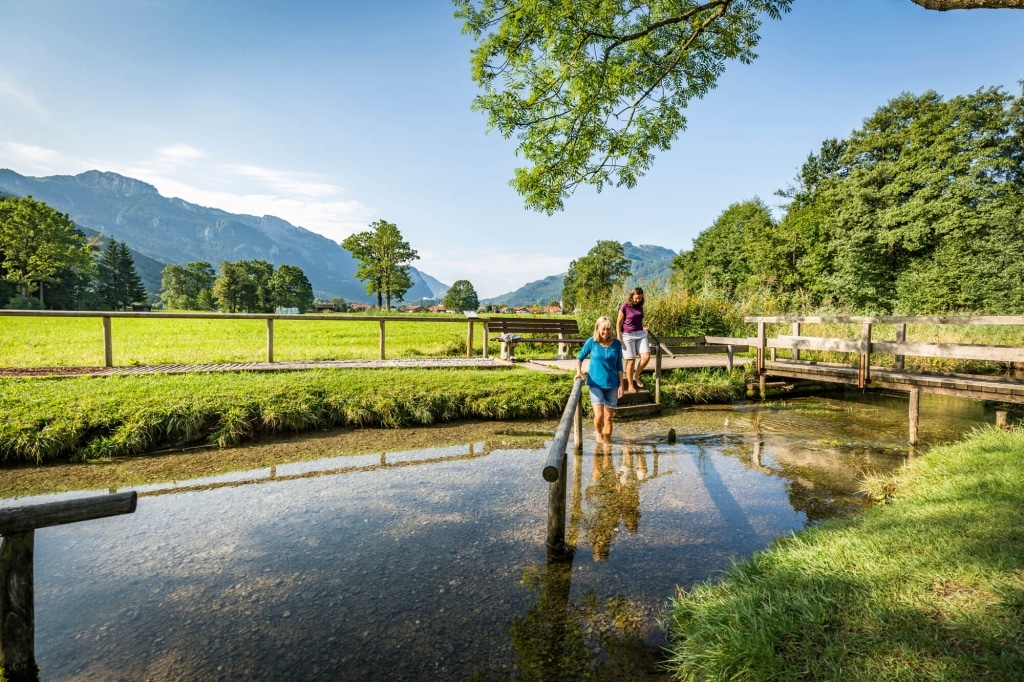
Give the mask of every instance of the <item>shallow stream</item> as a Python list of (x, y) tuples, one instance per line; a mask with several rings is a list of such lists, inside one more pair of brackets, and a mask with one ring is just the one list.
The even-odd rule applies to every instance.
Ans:
[[(901, 466), (908, 458), (906, 399), (843, 397), (677, 410), (655, 418), (619, 423), (610, 449), (593, 443), (588, 427), (582, 456), (569, 456), (568, 540), (578, 548), (571, 564), (547, 565), (545, 543), (548, 486), (540, 476), (556, 422), (466, 424), (433, 429), (322, 433), (227, 451), (210, 450), (116, 462), (0, 472), (0, 508), (129, 488), (140, 491), (138, 510), (130, 515), (38, 530), (35, 535), (36, 651), (42, 680), (602, 680), (669, 679), (660, 669), (662, 636), (657, 617), (676, 589), (721, 576), (731, 563), (806, 525), (857, 512), (865, 503), (858, 491), (864, 472), (881, 473)], [(952, 441), (995, 416), (978, 402), (922, 396), (921, 439), (930, 444)]]

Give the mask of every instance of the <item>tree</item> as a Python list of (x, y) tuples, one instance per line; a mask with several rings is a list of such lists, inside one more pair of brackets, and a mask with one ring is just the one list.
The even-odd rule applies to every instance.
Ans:
[(91, 274), (94, 268), (91, 246), (67, 215), (58, 212), (44, 203), (35, 201), (32, 197), (0, 199), (0, 263), (6, 280), (18, 286), (21, 296), (27, 298), (32, 290), (38, 288), (40, 301), (43, 301), (43, 284), (57, 281), (58, 274), (65, 268)]
[[(711, 92), (730, 59), (749, 64), (754, 58), (762, 15), (776, 20), (791, 9), (792, 0), (601, 0), (574, 4), (561, 0), (454, 0), (457, 17), (464, 20), (464, 30), (478, 43), (471, 56), (472, 77), (482, 91), (471, 107), (486, 114), (488, 128), (520, 141), (515, 153), (523, 155), (529, 165), (515, 170), (511, 185), (522, 195), (528, 208), (549, 213), (563, 209), (565, 200), (582, 184), (594, 185), (599, 192), (608, 183), (632, 188), (653, 162), (655, 152), (666, 151), (687, 123), (682, 113), (690, 101)], [(926, 9), (1024, 8), (1024, 0), (911, 0)]]
[(456, 280), (446, 293), (443, 302), (444, 307), (448, 310), (464, 311), (468, 310), (475, 311), (479, 306), (478, 296), (472, 284), (467, 280)]
[(569, 269), (563, 283), (562, 298), (565, 309), (572, 310), (582, 303), (611, 293), (615, 286), (631, 276), (630, 261), (625, 255), (625, 251), (621, 243), (611, 240), (603, 240), (598, 242), (585, 256), (570, 263)]
[(229, 312), (274, 313), (272, 277), (274, 273), (273, 265), (263, 260), (241, 260), (234, 262), (220, 261), (220, 274), (214, 285), (214, 294), (221, 308)]
[(146, 300), (146, 291), (136, 270), (134, 262), (127, 244), (111, 238), (106, 241), (98, 260), (96, 290), (100, 305), (106, 310), (118, 310), (126, 308), (133, 303)]
[(281, 265), (276, 269), (271, 279), (271, 285), (273, 292), (274, 307), (297, 308), (301, 311), (313, 309), (314, 299), (312, 286), (301, 268), (291, 265)]
[(377, 295), (377, 308), (383, 308), (386, 300), (386, 307), (390, 311), (392, 298), (400, 302), (413, 283), (409, 275), (409, 263), (418, 258), (417, 252), (406, 242), (402, 238), (397, 226), (384, 220), (378, 220), (368, 226), (372, 229), (351, 235), (342, 242), (342, 246), (349, 251), (359, 262), (355, 277), (364, 282), (366, 293)]
[(794, 278), (796, 256), (782, 251), (791, 245), (779, 239), (776, 225), (769, 208), (761, 199), (755, 199), (731, 205), (716, 219), (715, 223), (695, 238), (692, 250), (680, 254), (673, 259), (672, 269), (680, 274), (683, 283), (689, 291), (699, 291), (705, 287), (735, 293), (752, 290), (762, 286), (777, 286), (782, 281), (790, 284)]
[(188, 262), (185, 267), (177, 264), (170, 264), (162, 270), (162, 297), (168, 307), (187, 310), (215, 310), (216, 304), (213, 288), (216, 278), (216, 272), (208, 262)]

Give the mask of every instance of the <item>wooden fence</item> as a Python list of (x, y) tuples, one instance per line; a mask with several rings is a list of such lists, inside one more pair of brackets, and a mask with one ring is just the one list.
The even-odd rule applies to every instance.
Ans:
[(379, 359), (386, 360), (386, 322), (437, 323), (467, 324), (467, 357), (473, 357), (474, 322), (486, 319), (473, 316), (429, 317), (392, 315), (382, 316), (336, 314), (230, 314), (208, 313), (154, 312), (74, 311), (0, 310), (0, 317), (99, 318), (102, 323), (102, 340), (104, 351), (104, 367), (113, 367), (113, 346), (112, 319), (201, 319), (224, 320), (266, 320), (266, 363), (274, 363), (274, 321), (279, 320), (291, 320), (303, 322), (354, 322), (379, 323)]

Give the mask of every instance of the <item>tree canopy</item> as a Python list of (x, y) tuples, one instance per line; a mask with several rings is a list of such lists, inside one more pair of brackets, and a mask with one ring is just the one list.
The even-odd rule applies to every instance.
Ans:
[[(702, 98), (714, 88), (728, 61), (752, 62), (762, 18), (778, 19), (791, 8), (792, 0), (599, 0), (573, 4), (560, 0), (453, 0), (464, 31), (477, 42), (471, 57), (472, 78), (483, 92), (474, 99), (471, 107), (486, 114), (488, 128), (518, 139), (517, 155), (523, 155), (528, 165), (515, 169), (511, 184), (531, 209), (550, 213), (563, 209), (565, 200), (581, 185), (633, 187), (651, 165), (657, 152), (667, 151), (687, 122), (682, 113), (691, 100)], [(911, 0), (926, 9), (1024, 8), (1024, 0)]]
[(468, 280), (456, 280), (446, 293), (443, 302), (444, 307), (448, 310), (467, 311), (465, 310), (475, 311), (479, 306), (479, 299), (474, 287)]
[(1016, 98), (997, 88), (983, 88), (969, 95), (946, 99), (934, 92), (900, 95), (875, 111), (847, 140), (828, 140), (804, 163), (795, 185), (782, 194), (791, 200), (781, 221), (776, 225), (762, 203), (744, 202), (731, 207), (674, 262), (688, 288), (708, 285), (743, 296), (759, 288), (806, 295), (811, 303), (865, 312), (926, 314), (953, 311), (973, 311), (1004, 314), (1024, 312), (1024, 138), (1024, 93)]
[(630, 261), (626, 256), (623, 244), (612, 240), (601, 240), (584, 256), (571, 262), (563, 283), (562, 297), (564, 310), (572, 310), (582, 303), (610, 294), (617, 285), (631, 276)]
[(69, 269), (91, 274), (95, 267), (92, 255), (92, 248), (82, 232), (78, 230), (68, 216), (31, 197), (0, 199), (0, 263), (6, 280), (17, 286), (23, 298), (27, 298), (33, 290), (42, 288), (43, 283), (55, 282), (63, 270)]
[(110, 238), (106, 241), (99, 257), (96, 290), (99, 303), (103, 309), (114, 310), (124, 309), (138, 302), (145, 302), (147, 298), (145, 289), (135, 267), (134, 260), (126, 243)]
[(370, 224), (370, 230), (351, 235), (342, 242), (342, 246), (349, 251), (359, 262), (355, 277), (364, 282), (366, 293), (377, 295), (377, 307), (391, 309), (392, 298), (399, 302), (413, 285), (409, 272), (409, 263), (418, 258), (418, 254), (403, 238), (396, 225), (382, 219)]

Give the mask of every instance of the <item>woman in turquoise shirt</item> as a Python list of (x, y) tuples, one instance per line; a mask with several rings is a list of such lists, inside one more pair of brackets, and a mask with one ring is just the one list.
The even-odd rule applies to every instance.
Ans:
[(595, 440), (598, 442), (611, 443), (612, 423), (617, 403), (623, 392), (623, 355), (621, 342), (613, 335), (611, 318), (603, 316), (596, 321), (592, 338), (588, 339), (578, 355), (576, 363), (576, 379), (583, 379), (582, 361), (589, 356), (590, 360), (586, 380), (589, 390), (594, 412)]

